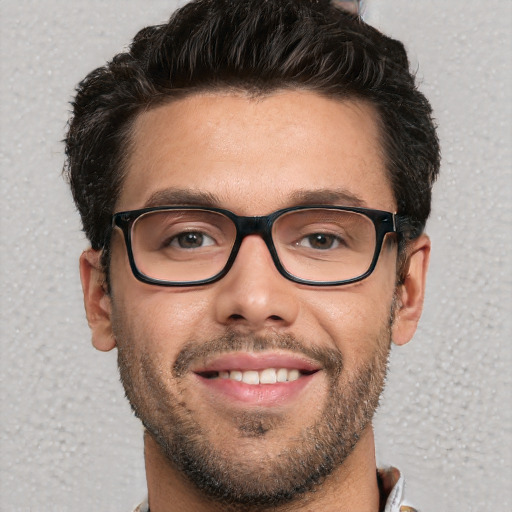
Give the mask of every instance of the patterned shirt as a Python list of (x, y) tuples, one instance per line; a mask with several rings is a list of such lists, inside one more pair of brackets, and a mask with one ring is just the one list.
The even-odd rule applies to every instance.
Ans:
[[(405, 483), (403, 477), (398, 469), (391, 467), (377, 470), (377, 476), (381, 500), (380, 512), (420, 512), (406, 502), (404, 493)], [(150, 512), (147, 498), (132, 512)]]

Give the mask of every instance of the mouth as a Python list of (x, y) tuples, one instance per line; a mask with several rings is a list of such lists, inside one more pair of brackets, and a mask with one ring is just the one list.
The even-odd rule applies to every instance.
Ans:
[(193, 370), (193, 373), (208, 392), (208, 396), (225, 399), (246, 405), (271, 406), (278, 404), (283, 405), (297, 397), (301, 394), (322, 370), (318, 364), (308, 359), (296, 355), (268, 353), (232, 353), (222, 355), (207, 363), (203, 366)]
[(215, 379), (227, 379), (251, 385), (271, 385), (281, 383), (292, 382), (297, 380), (302, 376), (313, 375), (317, 370), (308, 371), (295, 368), (266, 368), (261, 370), (243, 370), (239, 369), (235, 370), (208, 371), (196, 373), (203, 378), (212, 380)]

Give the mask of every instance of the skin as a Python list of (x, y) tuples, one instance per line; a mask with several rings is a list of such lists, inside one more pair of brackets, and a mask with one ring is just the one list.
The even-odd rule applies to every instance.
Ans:
[[(279, 453), (290, 439), (318, 420), (328, 396), (328, 378), (322, 370), (292, 401), (275, 410), (279, 425), (266, 436), (242, 438), (232, 412), (252, 412), (252, 408), (218, 398), (214, 404), (189, 372), (179, 383), (170, 370), (180, 351), (189, 340), (210, 340), (229, 331), (244, 336), (292, 335), (308, 346), (337, 350), (344, 357), (343, 384), (389, 346), (389, 335), (384, 337), (395, 298), (397, 306), (390, 334), (394, 343), (401, 345), (412, 339), (421, 313), (430, 246), (429, 238), (422, 236), (410, 244), (404, 282), (396, 289), (397, 254), (394, 243), (383, 249), (375, 271), (367, 279), (349, 286), (326, 288), (306, 286), (291, 282), (279, 274), (262, 239), (256, 236), (246, 237), (231, 271), (220, 282), (193, 288), (165, 288), (144, 284), (133, 278), (121, 233), (115, 233), (112, 244), (111, 293), (106, 293), (97, 251), (85, 250), (80, 261), (85, 306), (95, 348), (106, 352), (116, 346), (136, 359), (145, 353), (161, 372), (167, 391), (180, 397), (193, 412), (196, 422), (208, 431), (209, 443), (235, 464), (242, 460), (259, 464), (263, 457)], [(169, 199), (168, 190), (209, 193), (220, 206), (241, 215), (263, 215), (294, 204), (307, 192), (322, 192), (328, 204), (357, 205), (396, 212), (396, 202), (386, 175), (374, 109), (363, 102), (334, 100), (306, 91), (287, 91), (256, 99), (239, 94), (196, 94), (141, 114), (135, 122), (127, 174), (115, 211), (136, 209)], [(368, 423), (351, 454), (319, 487), (283, 510), (378, 511), (379, 505), (373, 432)], [(145, 435), (145, 455), (151, 512), (227, 510), (204, 497), (169, 461), (153, 438)]]

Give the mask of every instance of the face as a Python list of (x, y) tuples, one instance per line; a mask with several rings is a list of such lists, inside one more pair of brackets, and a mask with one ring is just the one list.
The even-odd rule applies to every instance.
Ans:
[[(351, 285), (322, 288), (294, 283), (278, 274), (264, 241), (257, 235), (246, 236), (230, 273), (216, 283), (188, 288), (168, 288), (145, 284), (133, 278), (121, 233), (115, 231), (112, 243), (111, 294), (98, 300), (105, 317), (101, 328), (92, 326), (96, 347), (103, 349), (118, 346), (120, 372), (130, 403), (174, 470), (185, 473), (196, 486), (212, 497), (240, 503), (280, 504), (314, 487), (324, 476), (348, 462), (358, 441), (368, 430), (383, 384), (392, 328), (396, 273), (396, 246), (385, 242), (375, 271), (365, 280)], [(386, 174), (381, 153), (375, 112), (366, 104), (353, 101), (340, 102), (311, 93), (287, 91), (256, 99), (227, 94), (195, 95), (146, 112), (136, 120), (133, 133), (133, 148), (116, 212), (158, 205), (214, 205), (244, 216), (265, 215), (281, 208), (303, 204), (353, 205), (395, 212), (395, 201)], [(251, 384), (243, 381), (271, 378), (278, 374), (267, 369), (280, 369), (287, 382)]]

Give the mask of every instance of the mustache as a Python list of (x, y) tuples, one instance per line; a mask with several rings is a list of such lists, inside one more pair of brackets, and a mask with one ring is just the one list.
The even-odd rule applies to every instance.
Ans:
[(227, 331), (226, 333), (206, 341), (191, 340), (180, 350), (172, 369), (173, 376), (177, 378), (183, 377), (189, 371), (192, 365), (212, 357), (231, 352), (243, 351), (250, 352), (259, 352), (277, 350), (284, 350), (311, 359), (317, 363), (334, 378), (338, 376), (343, 366), (343, 357), (339, 349), (311, 345), (290, 334), (274, 333), (262, 336), (242, 334), (231, 331)]

